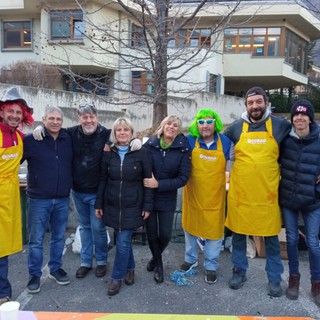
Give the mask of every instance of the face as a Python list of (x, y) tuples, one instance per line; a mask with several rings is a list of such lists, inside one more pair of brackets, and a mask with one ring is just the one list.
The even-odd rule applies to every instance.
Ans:
[(62, 115), (58, 112), (48, 112), (45, 117), (42, 118), (45, 127), (49, 133), (53, 136), (56, 136), (59, 132), (61, 129), (63, 121)]
[(305, 114), (301, 113), (298, 113), (293, 116), (292, 124), (294, 125), (295, 129), (300, 131), (302, 130), (309, 129), (309, 126), (311, 122), (309, 116)]
[(23, 112), (21, 107), (17, 104), (11, 104), (6, 106), (5, 107), (4, 105), (3, 110), (0, 111), (0, 115), (2, 118), (2, 122), (7, 125), (8, 125), (13, 128), (16, 128), (21, 122), (23, 118)]
[(163, 133), (165, 141), (166, 140), (174, 140), (177, 135), (179, 131), (179, 125), (178, 121), (168, 121), (164, 126)]
[(204, 141), (211, 141), (214, 139), (215, 123), (215, 119), (209, 117), (207, 118), (200, 119), (196, 122), (198, 122), (198, 129), (201, 136)]
[(263, 117), (265, 113), (267, 108), (267, 104), (262, 95), (253, 95), (255, 96), (248, 97), (246, 103), (246, 109), (250, 119), (256, 122), (259, 122)]
[(128, 145), (129, 141), (132, 139), (132, 134), (131, 129), (121, 124), (116, 127), (115, 134), (116, 139), (119, 145)]
[(94, 133), (97, 129), (98, 122), (98, 118), (97, 115), (90, 113), (85, 113), (79, 116), (79, 121), (81, 126), (84, 133), (84, 134), (89, 135)]

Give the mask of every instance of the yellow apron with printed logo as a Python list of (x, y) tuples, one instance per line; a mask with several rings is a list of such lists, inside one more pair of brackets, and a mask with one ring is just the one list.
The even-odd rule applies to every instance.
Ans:
[(23, 151), (23, 146), (21, 137), (17, 132), (18, 145), (7, 148), (1, 148), (3, 139), (1, 130), (0, 133), (0, 222), (0, 258), (17, 252), (22, 249), (22, 235), (21, 216), (20, 193), (18, 173)]
[(225, 174), (226, 162), (222, 147), (222, 144), (218, 134), (217, 146), (217, 150), (208, 150), (200, 148), (198, 139), (192, 152), (191, 161), (191, 174), (187, 184), (183, 190), (182, 215), (182, 225), (184, 230), (193, 235), (201, 237), (206, 239), (217, 240), (222, 238), (224, 233), (225, 209), (226, 185)]
[(235, 162), (231, 171), (230, 180), (230, 186), (228, 194), (228, 206), (226, 222), (226, 226), (231, 230), (239, 234), (259, 236), (273, 236), (279, 234), (281, 226), (281, 220), (280, 209), (278, 203), (278, 188), (280, 177), (280, 171), (278, 163), (279, 151), (278, 145), (272, 134), (272, 123), (270, 117), (266, 122), (267, 132), (248, 132), (248, 123), (243, 123), (242, 133), (238, 142), (235, 146)]

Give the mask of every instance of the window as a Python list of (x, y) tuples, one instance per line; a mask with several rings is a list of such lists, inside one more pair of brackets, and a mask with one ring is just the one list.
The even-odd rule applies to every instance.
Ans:
[(213, 74), (208, 71), (207, 72), (207, 90), (205, 91), (212, 93), (218, 94), (220, 93), (221, 75), (219, 74)]
[(83, 14), (81, 10), (72, 10), (68, 11), (58, 11), (50, 12), (51, 26), (51, 40), (67, 40), (65, 41), (74, 40), (82, 40), (83, 38), (84, 31), (83, 18)]
[(191, 29), (193, 30), (185, 29), (181, 29), (177, 34), (174, 39), (173, 39), (168, 42), (168, 46), (171, 47), (183, 47), (187, 46), (194, 47), (205, 47), (207, 48), (211, 46), (211, 30), (209, 29)]
[(264, 28), (260, 27), (258, 28), (235, 28), (225, 29), (224, 34), (224, 52), (241, 53), (251, 53), (255, 56), (280, 56), (281, 31), (281, 27), (276, 27)]
[(3, 22), (3, 30), (4, 34), (3, 39), (3, 45), (5, 49), (24, 49), (28, 48), (31, 49), (32, 38), (31, 35), (31, 23), (30, 21), (20, 22), (15, 21), (13, 22)]
[(146, 47), (146, 39), (145, 37), (143, 28), (135, 25), (132, 25), (131, 45), (133, 47)]
[(84, 75), (77, 77), (72, 77), (64, 76), (64, 90), (73, 92), (94, 93), (95, 95), (108, 96), (109, 94), (109, 90), (111, 79), (111, 75), (95, 74), (90, 75)]
[(132, 91), (138, 93), (147, 93), (151, 94), (154, 93), (154, 76), (152, 72), (142, 71), (132, 71)]

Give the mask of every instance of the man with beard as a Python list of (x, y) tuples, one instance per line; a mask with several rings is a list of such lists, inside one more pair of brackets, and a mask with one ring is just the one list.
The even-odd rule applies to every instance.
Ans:
[(278, 161), (280, 143), (290, 131), (290, 123), (283, 119), (273, 116), (267, 108), (268, 104), (268, 99), (264, 90), (259, 87), (253, 87), (246, 92), (245, 99), (246, 111), (242, 114), (241, 119), (236, 121), (225, 131), (225, 135), (229, 137), (234, 143), (234, 164), (232, 170), (228, 195), (228, 211), (225, 225), (233, 232), (232, 243), (232, 251), (233, 275), (229, 282), (229, 287), (235, 290), (239, 289), (246, 280), (246, 272), (248, 268), (248, 263), (246, 255), (246, 235), (265, 236), (266, 258), (266, 269), (268, 280), (268, 294), (273, 297), (278, 297), (282, 295), (282, 289), (280, 284), (283, 271), (280, 253), (280, 245), (278, 237), (281, 227), (281, 216), (278, 201), (278, 188), (280, 177), (280, 173)]

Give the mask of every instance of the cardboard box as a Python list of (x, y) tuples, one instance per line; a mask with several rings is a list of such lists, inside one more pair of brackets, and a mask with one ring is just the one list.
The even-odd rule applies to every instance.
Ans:
[[(256, 236), (253, 237), (253, 238), (256, 248), (258, 258), (259, 257), (265, 257), (265, 248), (264, 237)], [(278, 236), (279, 237), (281, 253), (281, 258), (286, 260), (288, 259), (286, 247), (286, 237), (285, 228), (282, 228)]]

